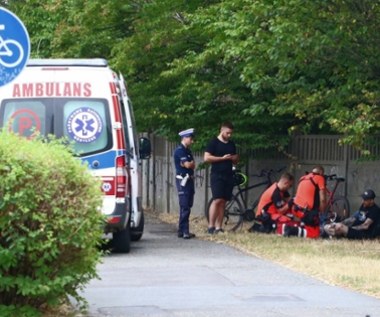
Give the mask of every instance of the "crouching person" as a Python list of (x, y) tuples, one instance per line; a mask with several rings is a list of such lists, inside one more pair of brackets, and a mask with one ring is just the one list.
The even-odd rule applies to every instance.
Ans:
[(259, 232), (268, 233), (279, 230), (283, 224), (293, 221), (288, 213), (291, 209), (289, 205), (289, 201), (290, 195), (288, 191), (293, 184), (294, 178), (290, 173), (283, 173), (278, 182), (273, 183), (268, 189), (264, 191), (260, 198), (255, 218), (255, 224), (248, 230), (251, 232)]
[(283, 232), (283, 236), (296, 236), (308, 238), (318, 238), (320, 235), (320, 230), (319, 213), (326, 208), (326, 183), (324, 175), (324, 168), (321, 166), (315, 166), (311, 172), (301, 177), (299, 181), (296, 194), (294, 199), (293, 210), (294, 215), (299, 221), (290, 226), (285, 226)]
[(349, 239), (372, 239), (378, 237), (380, 234), (380, 209), (375, 202), (375, 194), (373, 190), (367, 189), (361, 196), (363, 200), (359, 210), (352, 216), (339, 223), (328, 224), (324, 226), (324, 232), (331, 237), (345, 237)]

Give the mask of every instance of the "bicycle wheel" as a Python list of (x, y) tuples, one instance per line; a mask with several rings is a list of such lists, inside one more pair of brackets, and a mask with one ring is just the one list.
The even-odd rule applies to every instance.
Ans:
[[(235, 230), (242, 224), (245, 211), (243, 205), (240, 200), (235, 194), (234, 196), (232, 196), (231, 200), (227, 201), (226, 204), (224, 214), (224, 223), (229, 229), (234, 231)], [(208, 222), (209, 220), (209, 212), (211, 204), (213, 200), (214, 199), (210, 199), (208, 203), (207, 208), (205, 212), (205, 215), (207, 219)]]
[(255, 211), (258, 205), (259, 199), (257, 198), (253, 203), (251, 207), (246, 209), (244, 214), (243, 216), (244, 220), (250, 222), (254, 220), (255, 218)]
[(350, 215), (350, 208), (348, 200), (345, 197), (341, 196), (336, 196), (333, 201), (331, 205), (331, 211), (334, 215), (335, 213), (337, 217), (336, 221), (341, 221), (349, 217)]
[(24, 51), (20, 43), (14, 40), (8, 39), (10, 40), (7, 40), (3, 41), (0, 48), (4, 49), (10, 52), (6, 55), (3, 55), (0, 59), (0, 64), (1, 64), (6, 67), (15, 67), (20, 64), (24, 56)]
[(238, 197), (237, 196), (233, 196), (231, 200), (227, 202), (226, 203), (224, 215), (225, 220), (224, 222), (226, 226), (230, 227), (230, 230), (235, 231), (237, 228), (241, 226), (244, 220), (245, 209), (244, 208), (242, 203)]

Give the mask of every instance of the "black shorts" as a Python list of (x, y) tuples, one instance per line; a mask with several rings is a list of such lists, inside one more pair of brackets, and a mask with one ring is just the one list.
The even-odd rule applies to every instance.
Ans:
[(372, 237), (368, 231), (366, 230), (356, 230), (349, 227), (348, 229), (347, 238), (350, 239), (359, 239), (357, 240), (364, 239), (371, 239)]
[(211, 180), (210, 184), (211, 184), (212, 195), (213, 199), (221, 198), (226, 200), (230, 200), (232, 196), (232, 189), (233, 191), (234, 183), (233, 174), (211, 173)]

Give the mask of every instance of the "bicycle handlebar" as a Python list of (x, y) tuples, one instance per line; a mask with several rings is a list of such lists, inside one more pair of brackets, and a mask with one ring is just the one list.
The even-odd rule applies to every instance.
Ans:
[(325, 179), (328, 180), (335, 180), (339, 182), (344, 182), (345, 180), (346, 179), (342, 177), (338, 177), (336, 174), (333, 174), (329, 175), (324, 175)]
[[(346, 179), (342, 177), (338, 177), (337, 174), (332, 174), (328, 175), (323, 175), (326, 181), (331, 180), (329, 181), (334, 180), (335, 180), (339, 182), (344, 182), (345, 180)], [(305, 174), (309, 174), (310, 173), (306, 171)]]
[(279, 170), (269, 169), (262, 169), (260, 173), (261, 174), (251, 174), (251, 176), (258, 177), (263, 177), (267, 176), (267, 177), (272, 175), (274, 173), (278, 173), (286, 169), (286, 166), (284, 166), (278, 169)]

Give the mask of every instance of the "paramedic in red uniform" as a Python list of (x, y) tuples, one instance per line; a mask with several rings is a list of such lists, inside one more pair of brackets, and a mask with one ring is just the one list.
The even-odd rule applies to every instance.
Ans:
[(290, 195), (288, 191), (294, 183), (294, 176), (287, 172), (282, 174), (278, 182), (273, 183), (268, 189), (264, 191), (260, 198), (255, 218), (259, 224), (255, 223), (249, 230), (251, 232), (256, 231), (269, 233), (273, 231), (276, 227), (279, 234), (283, 224), (288, 223), (292, 221), (291, 217), (291, 207), (289, 204)]
[(317, 238), (320, 236), (319, 213), (324, 211), (326, 207), (326, 183), (324, 175), (324, 168), (321, 166), (315, 166), (311, 172), (301, 177), (299, 181), (298, 186), (294, 200), (293, 209), (294, 215), (300, 219), (301, 223), (298, 228), (288, 228), (284, 234), (285, 236), (293, 235), (310, 238)]

